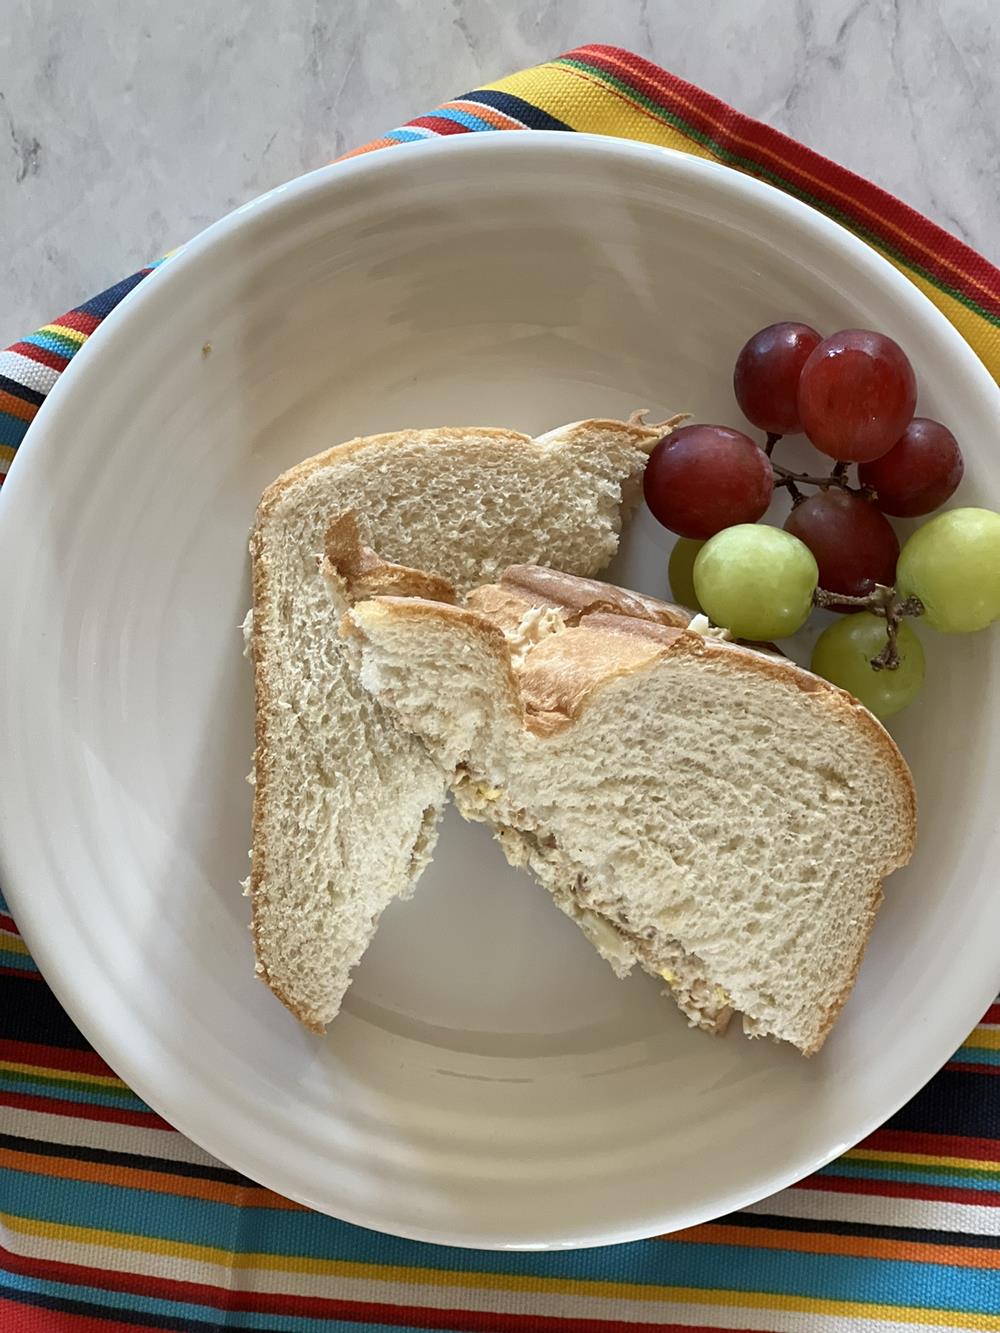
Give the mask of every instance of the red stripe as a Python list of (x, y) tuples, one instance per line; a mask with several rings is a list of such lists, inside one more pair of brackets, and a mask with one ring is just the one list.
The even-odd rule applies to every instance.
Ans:
[(4, 913), (0, 913), (0, 931), (5, 931), (16, 935), (19, 933), (12, 917)]
[[(568, 54), (614, 77), (627, 79), (636, 89), (733, 154), (745, 160), (753, 160), (760, 171), (777, 174), (803, 194), (846, 217), (863, 230), (882, 239), (883, 244), (907, 257), (908, 261), (968, 296), (971, 300), (994, 315), (1000, 315), (1000, 272), (974, 251), (887, 192), (769, 126), (745, 116), (703, 90), (637, 56), (612, 46), (586, 46)], [(884, 227), (887, 220), (907, 233), (903, 236)]]
[(968, 1061), (950, 1061), (944, 1068), (950, 1071), (955, 1072), (981, 1074), (996, 1076), (1000, 1076), (1000, 1066)]
[(28, 970), (6, 966), (0, 966), (0, 976), (9, 976), (40, 981), (42, 979), (39, 971), (35, 968)]
[(967, 1137), (940, 1133), (880, 1129), (861, 1142), (857, 1148), (881, 1151), (958, 1157), (973, 1160), (1000, 1162), (1000, 1138), (994, 1139)]
[(41, 1069), (54, 1069), (62, 1071), (116, 1077), (113, 1070), (93, 1051), (70, 1049), (0, 1038), (0, 1059), (31, 1065)]
[(854, 1177), (821, 1176), (816, 1175), (792, 1187), (800, 1189), (914, 1199), (932, 1202), (957, 1203), (993, 1208), (1000, 1207), (1000, 1191), (986, 1191), (885, 1180), (871, 1180)]
[(141, 1112), (86, 1103), (70, 1103), (66, 1101), (31, 1095), (5, 1092), (0, 1094), (0, 1104), (15, 1109), (20, 1109), (108, 1123), (119, 1124), (176, 1132), (172, 1126), (151, 1111)]
[(54, 325), (75, 330), (90, 336), (103, 321), (100, 317), (78, 310), (73, 310), (64, 314), (56, 320), (50, 321)]
[(468, 127), (450, 118), (431, 115), (425, 115), (406, 122), (408, 127), (426, 128), (442, 136), (469, 133)]
[(47, 349), (28, 342), (18, 342), (10, 346), (9, 350), (59, 372), (63, 371), (69, 365), (69, 358)]
[[(137, 1325), (102, 1315), (95, 1317), (50, 1310), (25, 1305), (0, 1297), (0, 1323), (4, 1333), (135, 1333)], [(144, 1322), (142, 1326), (146, 1333), (171, 1333), (162, 1327)]]

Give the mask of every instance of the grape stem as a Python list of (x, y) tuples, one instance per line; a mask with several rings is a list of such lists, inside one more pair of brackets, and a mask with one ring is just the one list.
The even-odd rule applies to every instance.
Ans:
[(913, 595), (902, 599), (894, 588), (877, 583), (872, 592), (863, 596), (850, 596), (832, 593), (818, 587), (813, 598), (815, 606), (830, 609), (865, 609), (886, 619), (887, 640), (883, 650), (869, 662), (874, 670), (895, 670), (900, 664), (897, 642), (900, 624), (905, 616), (920, 616), (924, 609), (921, 601)]
[[(872, 592), (863, 596), (847, 596), (816, 588), (813, 600), (817, 607), (832, 609), (864, 609), (884, 618), (886, 622), (887, 639), (884, 648), (869, 663), (874, 670), (894, 670), (901, 664), (897, 643), (900, 624), (905, 616), (920, 616), (925, 608), (916, 596), (901, 598), (895, 588), (877, 583)], [(852, 487), (848, 482), (849, 462), (837, 461), (829, 474), (821, 477), (792, 471), (775, 462), (773, 458), (774, 447), (783, 436), (768, 431), (764, 451), (771, 463), (775, 488), (782, 487), (787, 489), (793, 508), (807, 498), (799, 488), (800, 483), (817, 487), (823, 491), (835, 487), (870, 500), (874, 498), (874, 491), (869, 487)]]
[(850, 486), (846, 479), (846, 464), (838, 464), (831, 474), (824, 476), (815, 476), (808, 474), (794, 472), (776, 463), (772, 460), (772, 468), (776, 476), (775, 486), (786, 486), (791, 490), (796, 483), (812, 485), (824, 490), (832, 488), (838, 488), (861, 493)]
[(776, 488), (785, 487), (794, 507), (801, 503), (806, 497), (799, 488), (799, 484), (815, 486), (823, 490), (838, 488), (866, 498), (872, 498), (873, 493), (869, 487), (852, 487), (848, 480), (849, 463), (842, 461), (838, 461), (829, 475), (821, 477), (803, 473), (797, 473), (776, 463), (773, 458), (774, 447), (783, 437), (779, 434), (768, 432), (763, 450), (770, 460), (775, 479), (774, 484)]

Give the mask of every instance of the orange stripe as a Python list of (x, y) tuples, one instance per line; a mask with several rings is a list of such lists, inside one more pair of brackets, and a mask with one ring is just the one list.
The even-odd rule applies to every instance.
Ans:
[(17, 418), (28, 422), (32, 421), (38, 410), (37, 405), (29, 403), (23, 399), (4, 390), (0, 390), (0, 412), (4, 412)]
[(114, 1165), (0, 1149), (0, 1166), (43, 1177), (52, 1177), (141, 1190), (161, 1194), (190, 1197), (240, 1207), (252, 1207), (302, 1211), (301, 1206), (262, 1188), (230, 1185), (226, 1183)]
[(398, 146), (400, 141), (388, 138), (380, 138), (355, 149), (351, 150), (334, 160), (336, 162), (342, 161), (387, 147)]
[[(874, 221), (876, 234), (880, 228), (889, 230), (940, 264), (942, 256), (930, 246), (862, 203), (847, 191), (832, 186), (830, 182), (796, 165), (794, 171), (820, 188), (821, 194), (834, 195)], [(765, 157), (778, 166), (789, 167), (787, 160), (779, 154), (754, 141), (749, 140), (727, 128), (727, 137), (742, 145), (750, 159)], [(956, 275), (995, 300), (995, 294), (989, 286), (949, 260), (948, 265)], [(660, 88), (662, 92), (697, 116), (712, 119), (708, 113), (680, 95), (675, 89)], [(615, 59), (609, 52), (601, 51), (600, 58), (616, 66), (627, 76), (634, 74), (627, 64)], [(568, 66), (562, 67), (584, 78), (581, 72)]]
[(821, 1233), (797, 1232), (707, 1224), (666, 1236), (665, 1240), (833, 1255), (874, 1259), (932, 1263), (987, 1270), (1000, 1270), (1000, 1250), (902, 1241), (886, 1238), (850, 1236)]
[(454, 101), (443, 104), (442, 109), (451, 109), (463, 111), (491, 124), (494, 128), (504, 130), (515, 130), (524, 128), (522, 123), (491, 107), (475, 101), (458, 99)]

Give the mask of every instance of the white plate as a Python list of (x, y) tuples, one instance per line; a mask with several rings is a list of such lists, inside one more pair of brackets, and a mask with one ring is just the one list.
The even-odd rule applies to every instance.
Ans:
[[(787, 1048), (691, 1033), (651, 980), (619, 983), (539, 889), (509, 870), (484, 832), (449, 821), (435, 864), (410, 903), (393, 905), (327, 1040), (308, 1035), (254, 979), (241, 879), (246, 872), (253, 698), (238, 627), (249, 601), (245, 540), (260, 489), (289, 464), (342, 438), (410, 425), (473, 422), (541, 430), (572, 419), (645, 407), (739, 424), (729, 385), (733, 356), (748, 333), (780, 317), (804, 318), (826, 330), (860, 323), (897, 336), (917, 366), (923, 412), (948, 420), (967, 452), (961, 501), (1000, 504), (997, 389), (964, 342), (913, 286), (840, 228), (764, 185), (695, 159), (605, 139), (543, 134), (481, 136), (375, 154), (293, 182), (214, 226), (135, 290), (82, 350), (44, 407), (1, 498), (0, 563), (7, 571), (0, 670), (2, 884), (29, 945), (56, 994), (105, 1058), (160, 1113), (224, 1161), (285, 1194), (349, 1220), (411, 1237), (475, 1246), (579, 1246), (639, 1237), (695, 1223), (757, 1199), (820, 1166), (887, 1117), (937, 1069), (973, 1026), (1000, 980), (1000, 895), (996, 894), (999, 694), (996, 634), (931, 643), (926, 695), (897, 728), (921, 792), (921, 844), (912, 869), (894, 878), (855, 994), (822, 1056), (807, 1062)], [(633, 587), (663, 593), (668, 536), (646, 517), (635, 523), (617, 573)]]

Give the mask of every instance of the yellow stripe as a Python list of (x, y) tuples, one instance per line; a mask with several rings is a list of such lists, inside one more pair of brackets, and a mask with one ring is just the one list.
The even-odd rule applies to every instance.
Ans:
[(906, 1164), (916, 1166), (924, 1166), (931, 1165), (1000, 1174), (1000, 1162), (987, 1161), (957, 1157), (861, 1149), (847, 1151), (844, 1157), (849, 1160)]
[(835, 1316), (860, 1320), (888, 1320), (928, 1327), (939, 1326), (966, 1328), (988, 1333), (1000, 1329), (1000, 1316), (912, 1306), (900, 1306), (755, 1292), (717, 1291), (683, 1288), (664, 1288), (659, 1298), (702, 1306), (717, 1305), (736, 1309), (743, 1308)]
[(9, 463), (14, 458), (16, 451), (14, 447), (4, 445), (0, 445), (0, 459)]
[(867, 1320), (887, 1319), (927, 1326), (947, 1325), (978, 1330), (982, 1333), (1000, 1333), (1000, 1316), (903, 1306), (895, 1306), (766, 1293), (701, 1289), (484, 1272), (459, 1272), (254, 1253), (233, 1254), (231, 1250), (20, 1218), (0, 1213), (1, 1220), (13, 1231), (57, 1241), (61, 1240), (188, 1259), (246, 1270), (280, 1271), (426, 1286), (611, 1297), (639, 1302), (657, 1302), (837, 1315)]
[(51, 333), (61, 338), (69, 340), (81, 345), (87, 340), (88, 335), (78, 330), (57, 324), (50, 324), (43, 327), (40, 331), (42, 333)]
[(4, 933), (0, 933), (0, 952), (4, 952), (18, 954), (24, 956), (28, 956), (28, 948), (20, 937)]
[(1000, 1028), (992, 1029), (983, 1027), (975, 1030), (963, 1044), (963, 1049), (969, 1048), (989, 1050), (1000, 1050)]
[(43, 1074), (46, 1082), (62, 1082), (74, 1085), (85, 1084), (117, 1088), (124, 1088), (126, 1085), (116, 1077), (66, 1071), (12, 1061), (0, 1060), (0, 1071), (33, 1075)]
[(581, 75), (564, 67), (549, 65), (526, 70), (485, 86), (512, 94), (541, 107), (577, 131), (623, 137), (678, 149), (706, 159), (714, 159), (711, 152), (679, 131), (641, 110), (630, 101), (611, 92), (595, 80), (593, 86), (600, 91), (597, 97), (581, 97)]

